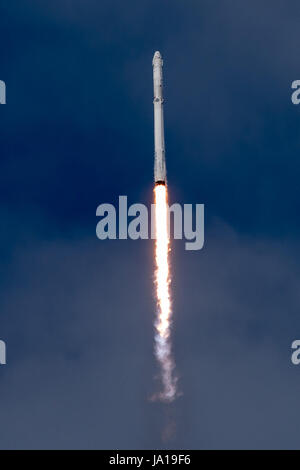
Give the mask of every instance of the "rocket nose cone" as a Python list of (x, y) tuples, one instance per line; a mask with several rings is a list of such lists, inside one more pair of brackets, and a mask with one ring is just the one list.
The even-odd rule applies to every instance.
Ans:
[(156, 64), (161, 63), (162, 66), (162, 57), (159, 51), (156, 51), (153, 57), (153, 66), (156, 62)]

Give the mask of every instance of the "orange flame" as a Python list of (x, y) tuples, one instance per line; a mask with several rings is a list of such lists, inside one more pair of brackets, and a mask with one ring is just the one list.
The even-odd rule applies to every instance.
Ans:
[(167, 189), (165, 185), (156, 185), (154, 190), (155, 192), (155, 216), (156, 238), (155, 252), (156, 266), (156, 273), (155, 280), (158, 310), (156, 322), (155, 350), (156, 356), (161, 366), (161, 371), (163, 386), (163, 390), (159, 397), (165, 401), (173, 401), (176, 397), (176, 378), (173, 377), (173, 371), (175, 366), (172, 358), (170, 338), (170, 331), (172, 311), (171, 307), (170, 288), (170, 276), (169, 259), (170, 242), (168, 230), (168, 212)]

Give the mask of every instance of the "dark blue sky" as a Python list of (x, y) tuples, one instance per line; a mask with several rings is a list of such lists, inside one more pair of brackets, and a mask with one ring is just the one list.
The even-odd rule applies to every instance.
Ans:
[[(7, 84), (7, 105), (0, 107), (0, 254), (0, 338), (7, 342), (8, 365), (0, 368), (0, 448), (6, 448), (229, 448), (298, 448), (300, 372), (290, 361), (290, 344), (300, 336), (299, 153), (300, 108), (291, 104), (291, 82), (300, 78), (299, 43), (299, 1), (182, 0), (43, 0), (0, 2), (0, 78)], [(185, 252), (183, 242), (174, 243), (172, 252), (175, 353), (183, 395), (171, 409), (148, 400), (155, 389), (156, 365), (153, 356), (153, 319), (154, 315), (152, 242), (100, 241), (95, 237), (96, 207), (103, 202), (116, 202), (119, 195), (127, 194), (130, 202), (150, 203), (152, 195), (153, 159), (152, 57), (157, 48), (164, 56), (167, 163), (171, 202), (205, 203), (206, 217), (205, 248), (200, 252)], [(165, 444), (160, 437), (168, 413), (172, 414), (177, 430), (173, 440)]]

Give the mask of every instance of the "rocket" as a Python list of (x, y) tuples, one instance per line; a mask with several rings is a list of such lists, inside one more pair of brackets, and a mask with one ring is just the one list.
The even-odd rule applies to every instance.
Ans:
[(154, 180), (156, 185), (161, 184), (166, 185), (166, 173), (165, 150), (164, 132), (163, 97), (163, 79), (162, 72), (163, 62), (161, 54), (157, 51), (154, 55), (152, 64), (153, 68), (154, 102), (154, 145), (155, 149), (154, 166)]

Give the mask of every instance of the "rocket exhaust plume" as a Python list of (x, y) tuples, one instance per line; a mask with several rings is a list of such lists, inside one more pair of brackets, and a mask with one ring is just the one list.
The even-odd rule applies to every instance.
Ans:
[(155, 281), (157, 304), (157, 315), (155, 323), (155, 354), (160, 366), (162, 384), (163, 388), (159, 396), (162, 401), (171, 402), (177, 397), (176, 384), (176, 378), (174, 374), (175, 365), (172, 356), (171, 341), (170, 334), (172, 311), (170, 292), (170, 274), (169, 259), (170, 243), (168, 227), (168, 200), (166, 180), (165, 146), (164, 137), (163, 100), (162, 73), (163, 62), (160, 53), (155, 52), (153, 59), (154, 103), (154, 114), (155, 160), (154, 172), (155, 186), (154, 190), (155, 198), (155, 228), (156, 232), (155, 253), (156, 270), (155, 277)]
[(156, 208), (155, 213), (156, 235), (155, 253), (156, 269), (155, 280), (158, 312), (155, 324), (156, 333), (155, 336), (155, 353), (161, 367), (161, 376), (163, 389), (159, 396), (164, 401), (173, 401), (176, 397), (176, 379), (173, 375), (175, 366), (172, 357), (170, 334), (171, 318), (172, 312), (171, 308), (170, 289), (169, 248), (170, 242), (168, 232), (168, 214), (167, 187), (162, 184), (155, 185), (155, 204)]

